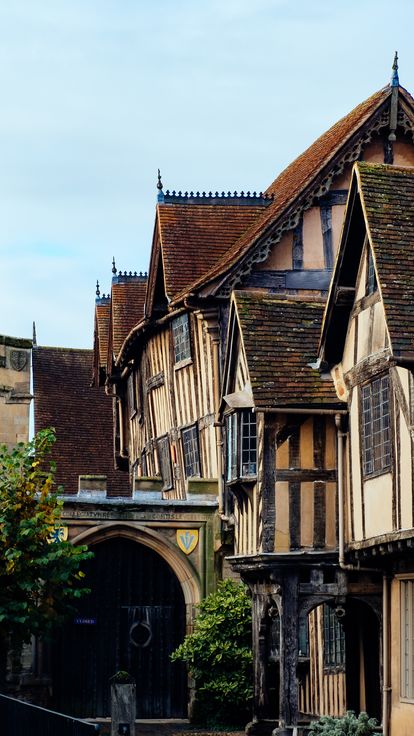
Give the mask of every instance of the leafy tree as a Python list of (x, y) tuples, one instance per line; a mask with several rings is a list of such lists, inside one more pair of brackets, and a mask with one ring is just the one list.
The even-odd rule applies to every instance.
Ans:
[(336, 718), (325, 716), (321, 717), (318, 721), (312, 724), (309, 733), (320, 736), (370, 736), (378, 732), (378, 725), (376, 720), (369, 717), (366, 712), (361, 712), (357, 717), (353, 711), (348, 711), (344, 717)]
[(91, 556), (85, 546), (74, 546), (66, 541), (50, 541), (61, 524), (61, 510), (63, 502), (57, 497), (54, 480), (55, 465), (50, 459), (50, 452), (55, 441), (54, 430), (47, 429), (39, 432), (30, 443), (19, 443), (14, 449), (8, 450), (6, 446), (0, 446), (0, 644), (3, 654), (9, 642), (14, 648), (31, 639), (31, 635), (45, 635), (73, 609), (71, 603), (86, 592), (81, 581), (83, 574), (79, 569), (81, 562)]
[(187, 663), (196, 686), (196, 701), (193, 719), (211, 725), (244, 724), (249, 719), (252, 696), (251, 608), (251, 603), (244, 586), (231, 580), (226, 580), (219, 583), (217, 591), (209, 595), (200, 605), (195, 621), (194, 632), (186, 636), (185, 640), (172, 655), (172, 660), (182, 660)]

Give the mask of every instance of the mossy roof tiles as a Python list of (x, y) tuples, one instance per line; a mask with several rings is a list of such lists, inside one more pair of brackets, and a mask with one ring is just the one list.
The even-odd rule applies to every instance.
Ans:
[(266, 409), (288, 407), (325, 407), (334, 406), (338, 404), (331, 380), (321, 378), (319, 371), (309, 365), (316, 362), (318, 342), (324, 307), (323, 303), (292, 301), (271, 295), (250, 291), (235, 291), (235, 299), (237, 312), (251, 383), (255, 408)]
[(391, 341), (391, 347), (394, 354), (414, 353), (414, 168), (405, 168), (389, 165), (358, 163), (355, 169), (360, 185), (359, 189), (373, 253)]

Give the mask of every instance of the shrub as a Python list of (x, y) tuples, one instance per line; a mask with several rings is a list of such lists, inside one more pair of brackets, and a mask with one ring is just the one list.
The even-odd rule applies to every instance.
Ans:
[(315, 734), (322, 736), (370, 736), (378, 731), (378, 725), (376, 720), (368, 716), (366, 712), (361, 712), (358, 716), (352, 711), (348, 711), (345, 716), (339, 718), (335, 718), (328, 716), (321, 717), (317, 722), (313, 723), (308, 734)]
[(196, 685), (196, 701), (192, 720), (211, 725), (244, 724), (249, 719), (252, 694), (251, 610), (251, 603), (244, 586), (231, 580), (226, 580), (219, 583), (217, 591), (211, 594), (199, 605), (194, 627), (194, 632), (186, 637), (184, 641), (172, 655), (172, 660), (182, 660), (187, 663)]

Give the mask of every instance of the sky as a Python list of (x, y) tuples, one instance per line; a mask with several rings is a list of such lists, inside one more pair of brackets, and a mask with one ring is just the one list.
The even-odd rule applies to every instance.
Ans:
[(147, 271), (155, 216), (157, 171), (160, 167), (165, 190), (264, 190), (282, 169), (336, 121), (363, 100), (389, 82), (395, 49), (399, 51), (400, 83), (414, 93), (413, 0), (198, 0), (0, 0), (0, 334), (30, 338), (35, 320), (39, 345), (92, 348), (95, 288), (97, 278), (103, 293), (110, 291), (112, 256), (120, 270)]

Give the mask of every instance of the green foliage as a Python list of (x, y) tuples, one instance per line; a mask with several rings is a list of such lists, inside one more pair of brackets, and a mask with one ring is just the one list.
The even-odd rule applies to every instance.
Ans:
[(203, 721), (208, 724), (232, 724), (245, 723), (249, 719), (252, 694), (251, 610), (251, 603), (244, 586), (231, 580), (226, 580), (219, 583), (217, 591), (209, 595), (199, 606), (193, 633), (187, 636), (184, 641), (172, 655), (172, 660), (182, 660), (186, 662), (195, 681), (197, 693), (197, 707), (194, 714), (194, 720)]
[(80, 585), (83, 575), (79, 568), (81, 562), (91, 556), (85, 546), (74, 546), (66, 541), (51, 542), (51, 536), (54, 530), (60, 526), (62, 501), (58, 499), (54, 486), (55, 464), (48, 459), (55, 440), (54, 430), (47, 429), (39, 432), (31, 442), (18, 444), (12, 451), (0, 445), (0, 640), (10, 637), (14, 645), (29, 640), (32, 634), (44, 635), (69, 612), (73, 610), (71, 602), (88, 591)]
[(353, 711), (348, 711), (345, 716), (339, 718), (335, 718), (327, 716), (322, 717), (316, 722), (312, 724), (309, 733), (324, 736), (370, 736), (375, 733), (378, 733), (378, 725), (376, 720), (368, 717), (367, 713), (361, 712), (357, 717)]

